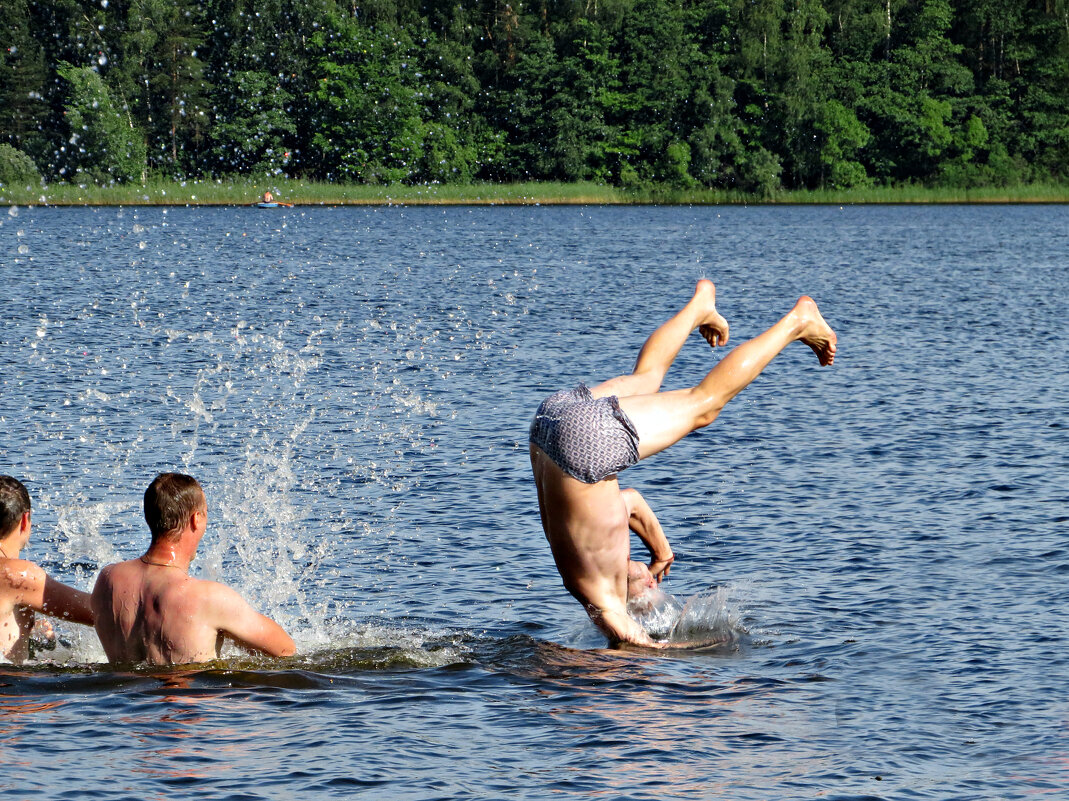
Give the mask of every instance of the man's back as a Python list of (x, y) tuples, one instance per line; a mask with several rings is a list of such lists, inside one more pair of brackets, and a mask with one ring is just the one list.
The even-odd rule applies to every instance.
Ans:
[(593, 621), (608, 637), (612, 644), (624, 642), (651, 646), (655, 645), (642, 627), (629, 616), (626, 609), (630, 546), (629, 509), (615, 477), (592, 484), (585, 483), (568, 476), (537, 446), (532, 443), (530, 451), (543, 527), (565, 587), (583, 605)]
[(287, 656), (296, 652), (293, 640), (276, 622), (257, 612), (235, 591), (219, 583), (190, 578), (187, 571), (207, 527), (207, 503), (202, 489), (194, 477), (176, 473), (160, 473), (145, 492), (145, 518), (153, 535), (147, 552), (139, 558), (105, 567), (98, 577), (91, 599), (96, 621), (96, 630), (110, 662), (145, 662), (156, 665), (201, 662), (218, 658), (223, 639), (230, 639), (241, 648), (271, 656)]
[(158, 665), (209, 661), (218, 657), (224, 635), (216, 623), (212, 601), (219, 585), (188, 576), (180, 569), (170, 566), (147, 564), (138, 558), (103, 568), (91, 595), (97, 632), (109, 661), (122, 663), (143, 662)]

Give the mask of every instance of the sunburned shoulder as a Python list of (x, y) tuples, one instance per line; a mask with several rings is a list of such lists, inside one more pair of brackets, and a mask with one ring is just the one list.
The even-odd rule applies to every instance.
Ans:
[(171, 602), (181, 604), (189, 613), (197, 616), (199, 620), (209, 625), (224, 628), (246, 614), (251, 607), (237, 591), (224, 584), (214, 581), (190, 578), (171, 596)]

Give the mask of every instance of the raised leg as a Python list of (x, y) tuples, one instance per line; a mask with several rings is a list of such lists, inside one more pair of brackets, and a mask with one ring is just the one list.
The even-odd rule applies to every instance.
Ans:
[(690, 432), (708, 425), (716, 418), (723, 407), (762, 372), (775, 356), (793, 341), (802, 341), (813, 349), (822, 365), (829, 365), (834, 361), (837, 337), (822, 317), (816, 304), (811, 298), (803, 296), (788, 314), (764, 333), (732, 350), (697, 386), (682, 390), (619, 397), (621, 407), (634, 423), (639, 435), (639, 457), (644, 458), (673, 444)]
[(711, 281), (703, 279), (698, 282), (693, 297), (679, 312), (653, 332), (643, 345), (631, 374), (611, 379), (592, 388), (593, 397), (613, 396), (622, 397), (657, 393), (665, 375), (692, 331), (698, 329), (711, 346), (724, 345), (728, 339), (728, 323), (715, 309), (715, 287)]

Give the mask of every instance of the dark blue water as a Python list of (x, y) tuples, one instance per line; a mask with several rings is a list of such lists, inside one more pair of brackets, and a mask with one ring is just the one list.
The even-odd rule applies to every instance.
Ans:
[[(154, 474), (170, 468), (197, 474), (208, 492), (210, 520), (197, 574), (229, 582), (293, 633), (301, 654), (280, 662), (231, 655), (206, 669), (109, 671), (90, 632), (60, 625), (65, 644), (26, 666), (0, 665), (0, 750), (7, 798), (477, 798), (1009, 798), (1069, 796), (1069, 432), (1065, 411), (1069, 394), (1069, 207), (680, 208), (14, 209), (0, 216), (0, 471), (23, 477), (34, 499), (34, 538), (25, 555), (86, 590), (102, 564), (141, 553), (147, 541), (139, 499)], [(545, 393), (627, 372), (645, 336), (684, 302), (701, 276), (712, 277), (736, 342), (759, 333), (808, 292), (840, 335), (836, 365), (822, 369), (805, 346), (791, 346), (707, 429), (622, 474), (656, 509), (678, 557), (665, 589), (735, 635), (716, 652), (653, 655), (610, 652), (561, 586), (539, 526), (525, 447), (529, 417)], [(694, 384), (720, 358), (695, 335), (669, 374), (666, 389)]]

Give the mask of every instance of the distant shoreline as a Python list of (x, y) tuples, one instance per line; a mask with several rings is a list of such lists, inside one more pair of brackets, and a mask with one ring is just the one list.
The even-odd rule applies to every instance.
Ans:
[(253, 206), (269, 189), (277, 201), (298, 207), (362, 205), (446, 206), (629, 205), (932, 205), (971, 204), (1069, 204), (1069, 186), (1035, 184), (1015, 187), (968, 189), (930, 188), (912, 186), (843, 190), (788, 190), (766, 197), (738, 192), (660, 187), (624, 188), (588, 183), (550, 183), (390, 186), (332, 184), (284, 179), (251, 181), (152, 181), (145, 185), (118, 185), (108, 186), (57, 184), (41, 186), (0, 186), (0, 206)]

